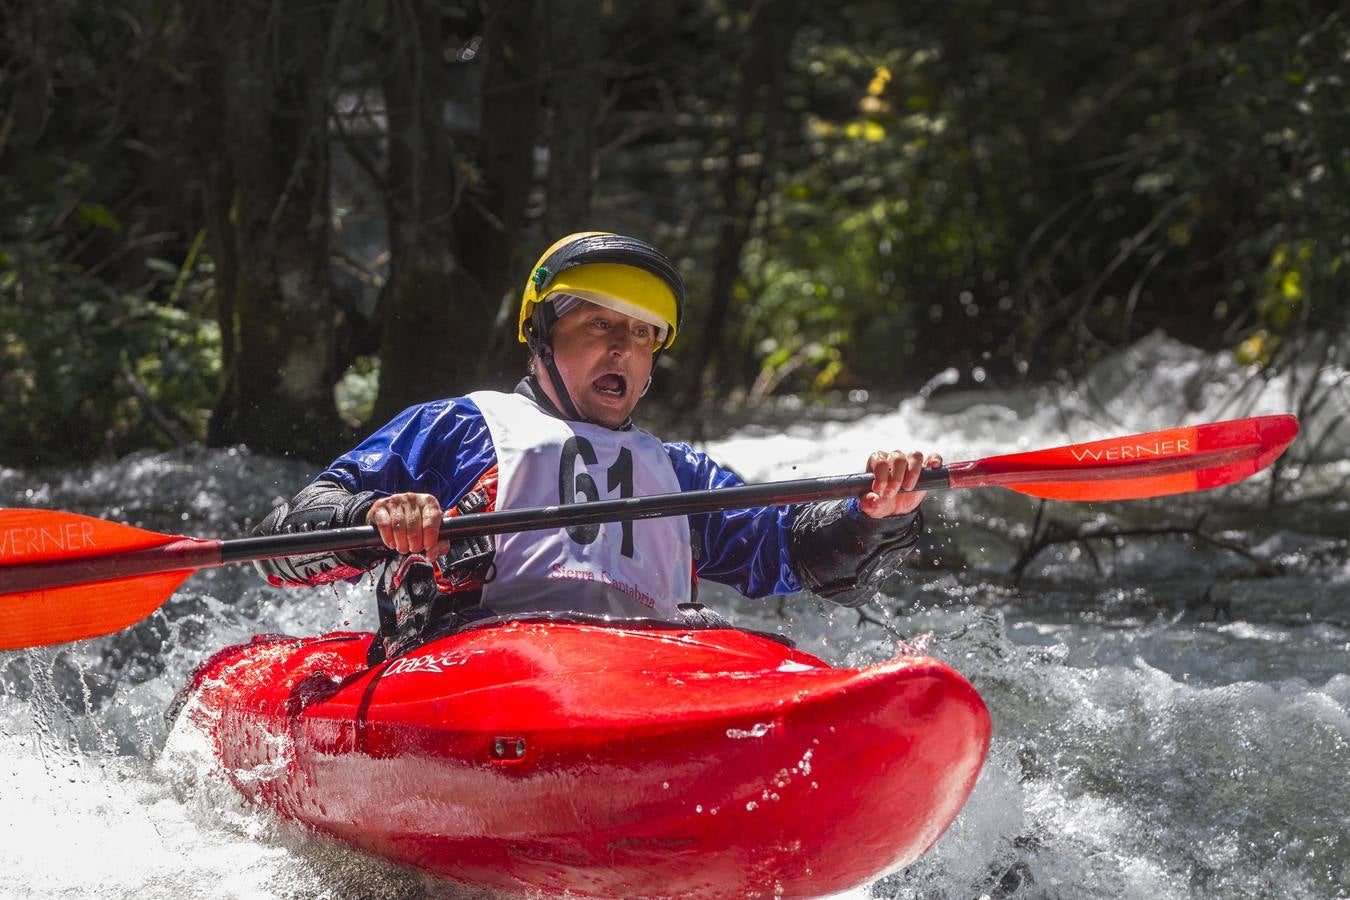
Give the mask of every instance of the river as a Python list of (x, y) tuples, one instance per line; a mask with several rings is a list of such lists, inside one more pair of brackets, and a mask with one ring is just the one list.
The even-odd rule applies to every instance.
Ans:
[[(920, 862), (849, 894), (881, 898), (1350, 897), (1350, 468), (1350, 392), (1342, 369), (1296, 371), (1269, 378), (1155, 335), (1104, 361), (1083, 381), (1005, 391), (987, 389), (968, 373), (943, 373), (917, 396), (890, 403), (868, 396), (826, 411), (781, 406), (770, 419), (738, 425), (701, 445), (752, 481), (857, 471), (871, 447), (938, 449), (951, 461), (1240, 416), (1289, 412), (1320, 398), (1273, 491), (1269, 473), (1215, 492), (1114, 504), (1046, 503), (996, 489), (930, 495), (926, 503), (930, 534), (920, 554), (879, 583), (872, 604), (857, 612), (806, 597), (753, 602), (704, 584), (702, 598), (746, 626), (777, 631), (838, 665), (885, 660), (900, 642), (951, 663), (981, 690), (996, 725), (989, 762), (959, 819)], [(245, 806), (209, 764), (197, 735), (183, 725), (170, 730), (163, 714), (191, 668), (216, 649), (262, 632), (308, 633), (373, 626), (373, 600), (366, 584), (297, 592), (269, 588), (246, 566), (197, 573), (153, 617), (122, 633), (62, 647), (0, 653), (0, 864), (7, 897), (409, 898), (474, 895), (345, 850)], [(234, 449), (138, 454), (120, 461), (43, 472), (0, 467), (0, 505), (61, 509), (199, 537), (236, 537), (313, 474), (310, 467)], [(1065, 538), (1083, 526), (1134, 532), (1090, 541), (1057, 541), (1028, 556), (1033, 527)]]

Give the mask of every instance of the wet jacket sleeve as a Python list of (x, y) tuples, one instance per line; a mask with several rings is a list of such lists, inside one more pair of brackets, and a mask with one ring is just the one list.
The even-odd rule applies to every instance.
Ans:
[[(291, 500), (274, 508), (254, 531), (261, 535), (285, 534), (357, 526), (365, 523), (365, 516), (376, 497), (372, 492), (353, 493), (330, 481), (319, 480), (305, 487)], [(268, 582), (275, 586), (302, 586), (322, 584), (358, 576), (381, 561), (385, 554), (382, 549), (367, 548), (354, 550), (325, 552), (258, 561), (255, 566)]]
[[(495, 453), (487, 427), (476, 405), (463, 397), (411, 407), (338, 459), (289, 502), (275, 508), (260, 525), (255, 533), (275, 534), (363, 525), (370, 506), (380, 497), (405, 492), (433, 493), (446, 510), (455, 504), (495, 462)], [(356, 577), (386, 557), (383, 548), (328, 553), (259, 562), (256, 568), (274, 585), (311, 585)]]
[(920, 510), (904, 515), (875, 519), (862, 512), (856, 497), (844, 500), (824, 501), (803, 505), (794, 522), (790, 542), (792, 557), (803, 586), (820, 596), (844, 606), (855, 607), (864, 605), (873, 596), (868, 586), (883, 568), (896, 566), (916, 545), (923, 531), (923, 518)]
[[(690, 516), (696, 574), (700, 577), (728, 584), (750, 598), (808, 590), (844, 605), (857, 606), (867, 601), (869, 594), (863, 589), (882, 566), (894, 564), (916, 544), (923, 529), (921, 513), (876, 520), (862, 513), (855, 498), (790, 506), (766, 507)], [(739, 477), (683, 443), (665, 445), (683, 490), (717, 489), (743, 483)]]
[(476, 405), (468, 398), (454, 398), (415, 406), (405, 410), (355, 448), (337, 459), (315, 479), (336, 482), (354, 493), (368, 491), (382, 497), (405, 492), (429, 493), (437, 497), (444, 509), (452, 506), (497, 459), (487, 425)]
[[(770, 506), (740, 510), (690, 515), (690, 520), (695, 570), (699, 577), (730, 585), (747, 597), (797, 593), (803, 589), (794, 569), (790, 547), (790, 535), (797, 508), (790, 506)], [(717, 489), (743, 484), (742, 478), (684, 443), (667, 443), (665, 447), (673, 465), (682, 491)]]

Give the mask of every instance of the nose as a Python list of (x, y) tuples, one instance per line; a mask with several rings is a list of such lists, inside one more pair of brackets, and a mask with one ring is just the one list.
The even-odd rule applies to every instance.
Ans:
[(609, 329), (609, 348), (611, 353), (624, 356), (631, 355), (638, 340), (632, 333), (630, 329), (617, 327)]

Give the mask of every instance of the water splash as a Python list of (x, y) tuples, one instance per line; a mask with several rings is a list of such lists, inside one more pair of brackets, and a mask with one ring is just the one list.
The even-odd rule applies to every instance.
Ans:
[[(859, 897), (1321, 897), (1350, 895), (1350, 842), (1343, 826), (1350, 786), (1350, 619), (1344, 598), (1350, 584), (1347, 405), (1342, 394), (1305, 424), (1305, 433), (1327, 436), (1292, 488), (1303, 502), (1267, 507), (1263, 482), (1157, 503), (1046, 507), (1065, 522), (1152, 523), (1209, 513), (1209, 525), (1284, 566), (1284, 575), (1254, 577), (1242, 559), (1184, 539), (1133, 540), (1087, 550), (1070, 545), (1036, 559), (1018, 583), (1007, 574), (1028, 538), (1036, 502), (997, 490), (933, 495), (926, 502), (935, 566), (892, 573), (861, 613), (802, 597), (778, 604), (746, 600), (705, 581), (701, 596), (745, 626), (785, 633), (834, 664), (860, 665), (892, 658), (899, 641), (954, 665), (982, 691), (996, 722), (991, 759), (958, 821), (917, 864), (850, 894)], [(177, 722), (172, 731), (162, 716), (190, 669), (212, 651), (260, 632), (316, 633), (336, 628), (371, 629), (375, 616), (368, 585), (290, 592), (263, 586), (248, 568), (200, 572), (149, 620), (117, 635), (54, 650), (0, 653), (0, 868), (31, 897), (122, 895), (173, 900), (208, 885), (221, 896), (440, 896), (448, 889), (270, 820), (238, 798)], [(752, 480), (855, 471), (873, 446), (929, 447), (967, 458), (1218, 418), (1286, 411), (1296, 385), (1344, 376), (1334, 369), (1255, 380), (1230, 361), (1154, 336), (1099, 365), (1088, 379), (1059, 386), (973, 392), (949, 382), (862, 419), (796, 423), (734, 434), (707, 448)], [(121, 462), (38, 473), (0, 467), (0, 504), (68, 509), (161, 530), (216, 536), (241, 535), (313, 471), (237, 449), (136, 454)], [(835, 787), (810, 781), (819, 746), (775, 780), (825, 792)], [(746, 740), (764, 722), (727, 735)]]

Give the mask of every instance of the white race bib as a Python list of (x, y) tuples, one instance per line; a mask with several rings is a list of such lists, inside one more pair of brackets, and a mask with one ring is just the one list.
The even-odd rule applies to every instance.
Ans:
[[(495, 578), (484, 586), (482, 605), (499, 614), (547, 610), (680, 620), (677, 604), (690, 601), (692, 562), (688, 518), (681, 516), (512, 533), (496, 537)], [(489, 428), (498, 461), (497, 510), (546, 506), (679, 492), (680, 487), (667, 453), (658, 439), (636, 428), (623, 431), (556, 418), (522, 395), (483, 391), (470, 394)]]

